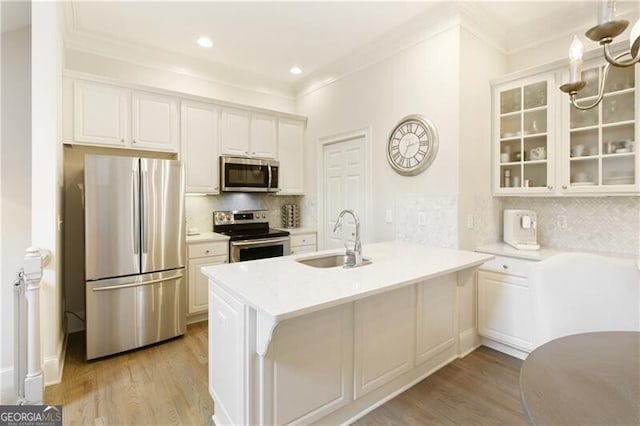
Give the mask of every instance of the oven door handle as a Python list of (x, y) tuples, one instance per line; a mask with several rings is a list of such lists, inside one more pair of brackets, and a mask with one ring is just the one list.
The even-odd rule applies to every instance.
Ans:
[(231, 241), (231, 246), (244, 247), (257, 247), (273, 245), (277, 245), (277, 243), (283, 243), (288, 241), (291, 239), (288, 237), (281, 238), (273, 238), (259, 239), (249, 240), (235, 241)]

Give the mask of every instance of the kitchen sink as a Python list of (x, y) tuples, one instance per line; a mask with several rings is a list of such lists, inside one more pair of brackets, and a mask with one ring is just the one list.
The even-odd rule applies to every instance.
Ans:
[[(311, 257), (306, 258), (296, 259), (296, 261), (305, 265), (317, 268), (328, 268), (337, 267), (352, 268), (357, 267), (354, 265), (348, 265), (349, 259), (350, 257), (345, 254), (330, 254), (330, 255)], [(361, 266), (367, 265), (372, 263), (371, 259), (362, 257), (362, 264), (357, 266)]]

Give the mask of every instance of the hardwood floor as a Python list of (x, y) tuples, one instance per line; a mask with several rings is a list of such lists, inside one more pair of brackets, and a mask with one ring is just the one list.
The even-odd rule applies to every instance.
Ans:
[(357, 421), (354, 425), (424, 425), (455, 424), (461, 425), (496, 424), (513, 425), (526, 424), (519, 398), (519, 374), (522, 361), (485, 347), (481, 347), (464, 358), (453, 362)]
[(210, 424), (210, 417), (213, 412), (213, 402), (208, 393), (207, 348), (207, 322), (202, 322), (188, 326), (185, 336), (163, 343), (99, 360), (86, 362), (84, 358), (84, 333), (77, 333), (70, 336), (67, 351), (62, 383), (45, 389), (45, 404), (63, 404), (63, 424), (84, 425), (162, 425), (169, 424), (202, 425)]
[[(168, 342), (95, 361), (84, 362), (84, 336), (81, 332), (70, 336), (62, 383), (45, 389), (45, 404), (63, 404), (63, 424), (84, 425), (163, 425), (167, 424), (208, 425), (213, 411), (213, 403), (208, 393), (207, 360), (207, 322), (202, 322), (188, 326), (186, 336)], [(519, 398), (518, 379), (521, 361), (487, 348), (482, 347), (463, 359), (457, 360), (357, 421), (355, 425), (498, 424), (524, 424)]]

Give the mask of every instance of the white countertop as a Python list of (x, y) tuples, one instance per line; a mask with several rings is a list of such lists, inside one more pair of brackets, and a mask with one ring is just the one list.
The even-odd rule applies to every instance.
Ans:
[[(563, 248), (542, 248), (538, 250), (519, 250), (505, 243), (498, 242), (477, 247), (474, 251), (501, 256), (511, 257), (528, 260), (540, 261), (550, 257), (561, 253), (574, 252), (581, 252), (626, 259), (627, 258), (635, 258), (638, 256), (613, 253)], [(640, 267), (640, 258), (638, 258), (639, 269)]]
[(335, 268), (315, 268), (294, 261), (298, 259), (332, 253), (343, 253), (344, 249), (328, 250), (312, 254), (305, 254), (212, 266), (202, 268), (203, 272), (214, 282), (257, 310), (278, 321), (370, 296), (424, 280), (471, 267), (477, 267), (494, 256), (475, 252), (438, 248), (402, 242), (382, 242), (363, 246), (363, 256), (372, 259), (372, 264), (351, 269)]
[(539, 261), (560, 253), (566, 252), (570, 250), (548, 249), (542, 248), (538, 250), (523, 250), (517, 249), (505, 243), (495, 243), (477, 247), (474, 251), (502, 256), (511, 257), (529, 260)]
[(290, 232), (290, 235), (294, 235), (312, 233), (316, 233), (317, 231), (316, 229), (310, 228), (299, 228), (301, 227), (295, 228), (284, 228), (278, 227), (274, 229)]
[(217, 233), (211, 232), (202, 232), (196, 235), (186, 235), (186, 243), (212, 242), (219, 241), (228, 241), (229, 237), (225, 235)]

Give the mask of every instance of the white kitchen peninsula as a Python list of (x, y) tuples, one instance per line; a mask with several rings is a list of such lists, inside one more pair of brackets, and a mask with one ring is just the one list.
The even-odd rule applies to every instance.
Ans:
[(384, 242), (364, 246), (363, 255), (373, 260), (372, 264), (351, 269), (335, 268), (316, 268), (299, 263), (296, 259), (319, 256), (339, 250), (206, 267), (202, 269), (209, 279), (209, 390), (215, 402), (213, 420), (217, 425), (230, 424), (344, 423), (354, 420), (478, 345), (474, 273), (475, 268), (493, 257), (487, 254), (430, 247), (400, 242)]

